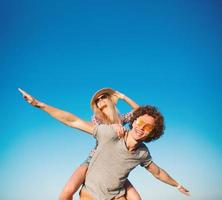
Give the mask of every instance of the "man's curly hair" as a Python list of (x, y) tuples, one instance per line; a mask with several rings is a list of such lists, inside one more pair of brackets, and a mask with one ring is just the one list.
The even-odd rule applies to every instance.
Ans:
[(145, 141), (144, 139), (144, 142), (149, 142), (155, 140), (156, 140), (161, 137), (164, 133), (165, 126), (164, 123), (164, 118), (157, 108), (153, 106), (147, 105), (140, 107), (133, 112), (129, 124), (130, 129), (132, 129), (132, 125), (135, 120), (139, 117), (146, 114), (154, 118), (155, 122), (154, 128), (152, 130)]

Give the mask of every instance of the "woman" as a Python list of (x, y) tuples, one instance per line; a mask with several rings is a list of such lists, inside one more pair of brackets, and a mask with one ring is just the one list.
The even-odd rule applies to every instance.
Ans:
[[(93, 96), (91, 100), (91, 107), (94, 111), (94, 115), (92, 118), (92, 123), (96, 125), (97, 124), (111, 124), (116, 130), (120, 138), (124, 132), (122, 126), (118, 126), (117, 124), (121, 124), (123, 125), (128, 122), (130, 117), (130, 113), (121, 116), (116, 108), (116, 104), (119, 98), (125, 101), (134, 109), (138, 108), (138, 105), (132, 100), (126, 96), (121, 93), (110, 88), (105, 88), (96, 92)], [(81, 166), (76, 169), (71, 177), (68, 181), (60, 195), (60, 200), (72, 200), (72, 198), (75, 193), (80, 187), (84, 182), (89, 163), (94, 153), (91, 153), (85, 162)], [(23, 90), (19, 89), (19, 90), (28, 103), (45, 111), (53, 117), (66, 124), (67, 125), (71, 126), (70, 122), (75, 119), (75, 116), (71, 114), (45, 104), (37, 100)], [(128, 181), (125, 187), (126, 189), (126, 199), (129, 200), (141, 200), (141, 199), (138, 193), (129, 181)]]

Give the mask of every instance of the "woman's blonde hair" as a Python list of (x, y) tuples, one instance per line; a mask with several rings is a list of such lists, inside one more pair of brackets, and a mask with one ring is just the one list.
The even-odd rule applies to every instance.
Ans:
[(93, 106), (93, 110), (96, 118), (104, 124), (121, 124), (121, 120), (120, 115), (117, 109), (115, 104), (111, 99), (110, 95), (107, 95), (108, 102), (108, 106), (110, 109), (110, 116), (108, 116), (98, 108), (96, 102)]

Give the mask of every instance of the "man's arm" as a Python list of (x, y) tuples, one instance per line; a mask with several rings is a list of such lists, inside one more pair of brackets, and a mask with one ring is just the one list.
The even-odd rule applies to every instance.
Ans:
[(158, 166), (153, 162), (146, 168), (155, 178), (156, 178), (163, 182), (175, 187), (177, 187), (178, 190), (182, 193), (188, 196), (189, 195), (189, 191), (180, 184), (175, 180), (165, 171)]
[(46, 112), (54, 118), (67, 125), (74, 128), (79, 129), (90, 134), (92, 134), (93, 130), (93, 126), (92, 124), (85, 121), (70, 113), (59, 109), (43, 103), (36, 99), (26, 92), (20, 89), (19, 90), (23, 96), (26, 101), (33, 106), (38, 108)]

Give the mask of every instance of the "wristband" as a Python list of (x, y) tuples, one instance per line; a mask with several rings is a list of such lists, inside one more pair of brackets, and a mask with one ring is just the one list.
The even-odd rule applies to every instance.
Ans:
[(175, 187), (178, 189), (181, 189), (182, 185), (180, 184), (177, 184), (179, 185)]

